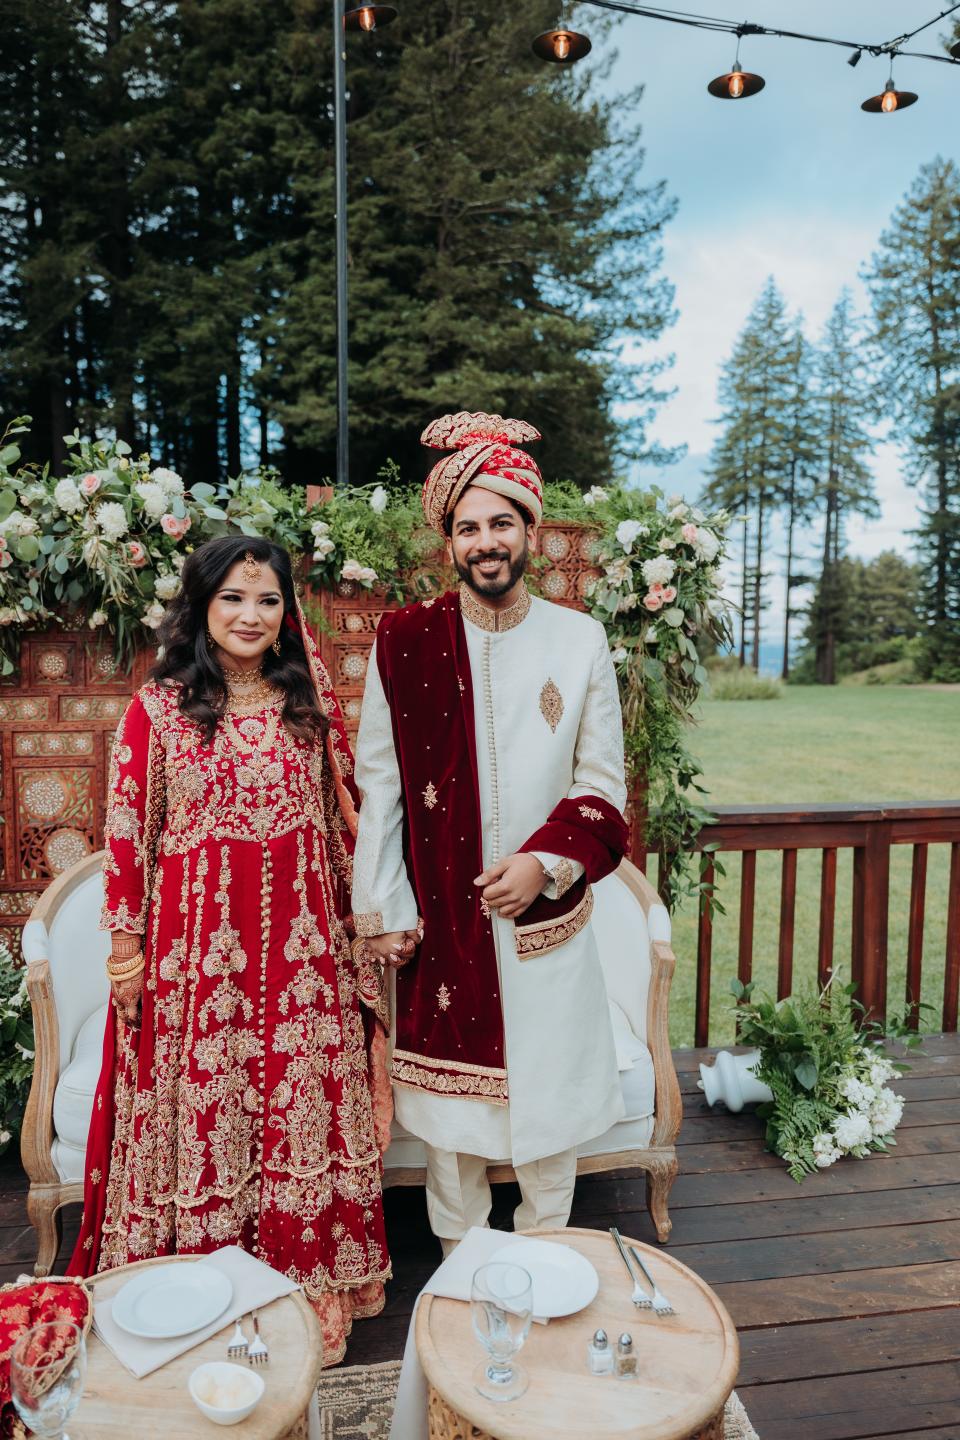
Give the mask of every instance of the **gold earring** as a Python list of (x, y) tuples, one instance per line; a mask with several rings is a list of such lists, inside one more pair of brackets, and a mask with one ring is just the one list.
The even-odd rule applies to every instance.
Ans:
[(214, 647), (215, 643), (209, 628), (207, 628), (205, 632), (205, 637), (208, 648), (212, 651)]
[(279, 637), (273, 642), (272, 648), (275, 654), (278, 656), (281, 654), (281, 646), (280, 642)]

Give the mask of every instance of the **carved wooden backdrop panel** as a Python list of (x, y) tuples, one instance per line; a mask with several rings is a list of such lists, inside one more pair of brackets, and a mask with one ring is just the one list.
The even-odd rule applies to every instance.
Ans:
[[(19, 932), (44, 886), (75, 862), (102, 845), (106, 779), (113, 736), (129, 697), (143, 684), (152, 658), (147, 651), (139, 656), (130, 671), (117, 671), (101, 632), (56, 630), (23, 634), (19, 677), (0, 683), (0, 936), (19, 955)], [(351, 736), (355, 736), (369, 655), (380, 614), (394, 606), (352, 582), (342, 582), (336, 594), (324, 592), (311, 598), (321, 606), (324, 622), (317, 639), (339, 696)], [(541, 528), (541, 552), (551, 563), (536, 573), (536, 586), (546, 598), (581, 609), (586, 586), (597, 573), (589, 561), (590, 533), (573, 524), (548, 524)], [(447, 571), (443, 583), (454, 582)]]

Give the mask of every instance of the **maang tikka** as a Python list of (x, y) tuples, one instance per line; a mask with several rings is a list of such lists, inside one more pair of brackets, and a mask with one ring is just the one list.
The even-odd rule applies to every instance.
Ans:
[(248, 551), (245, 555), (242, 564), (241, 572), (244, 580), (248, 583), (256, 583), (261, 579), (262, 573), (262, 568), (252, 553)]

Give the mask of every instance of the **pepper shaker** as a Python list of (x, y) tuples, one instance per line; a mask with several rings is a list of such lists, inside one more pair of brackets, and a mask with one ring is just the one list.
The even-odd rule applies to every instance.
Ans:
[(619, 1337), (615, 1359), (615, 1374), (621, 1378), (638, 1378), (638, 1358), (634, 1350), (632, 1338), (629, 1332), (625, 1332)]
[(614, 1356), (605, 1331), (601, 1328), (596, 1331), (588, 1347), (588, 1369), (592, 1375), (608, 1375), (614, 1373)]

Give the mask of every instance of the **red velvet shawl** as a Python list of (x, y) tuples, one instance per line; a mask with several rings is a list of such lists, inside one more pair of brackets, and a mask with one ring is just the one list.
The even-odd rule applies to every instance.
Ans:
[[(472, 675), (458, 594), (448, 593), (438, 600), (383, 615), (377, 633), (377, 661), (390, 712), (403, 790), (403, 843), (407, 871), (424, 923), (424, 937), (413, 962), (397, 972), (397, 1032), (393, 1063), (393, 1082), (434, 1093), (507, 1104), (502, 1005), (491, 918), (475, 879), (483, 869)], [(586, 874), (558, 900), (537, 899), (517, 921), (518, 952), (543, 953), (570, 938), (587, 922), (592, 902), (589, 884), (615, 869), (626, 847), (627, 831), (622, 816), (603, 798), (592, 795), (561, 801), (545, 824), (520, 848), (543, 850), (582, 862)]]

